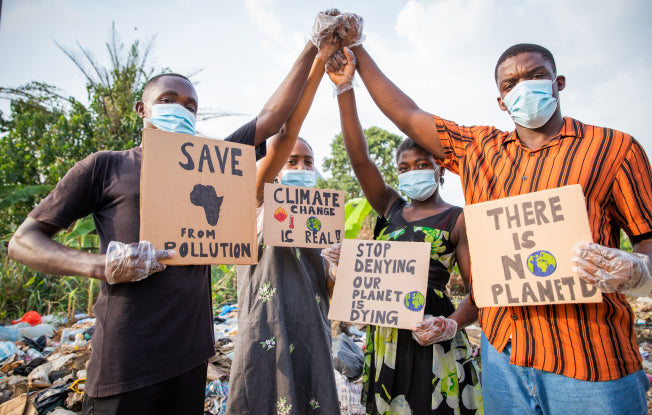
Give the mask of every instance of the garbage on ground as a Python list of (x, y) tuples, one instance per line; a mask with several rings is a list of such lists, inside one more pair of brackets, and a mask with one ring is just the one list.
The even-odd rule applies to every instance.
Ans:
[[(84, 314), (78, 314), (72, 319), (48, 315), (40, 316), (40, 323), (26, 314), (14, 325), (0, 326), (0, 414), (55, 415), (80, 414), (86, 375), (85, 367), (90, 356), (91, 341), (95, 328), (95, 319)], [(332, 348), (336, 382), (341, 413), (345, 415), (365, 414), (360, 401), (362, 362), (364, 358), (365, 327), (339, 322), (333, 322), (332, 330), (333, 340)], [(238, 312), (236, 304), (222, 306), (216, 313), (214, 321), (215, 335), (215, 355), (210, 359), (208, 364), (204, 415), (224, 415), (229, 392), (228, 383), (238, 326)], [(652, 375), (652, 298), (629, 299), (635, 314), (634, 326), (645, 371)], [(465, 328), (479, 364), (480, 328), (478, 322)], [(19, 341), (18, 331), (22, 329), (32, 330), (33, 337), (23, 335)], [(15, 340), (3, 340), (2, 334), (9, 332), (16, 335)]]

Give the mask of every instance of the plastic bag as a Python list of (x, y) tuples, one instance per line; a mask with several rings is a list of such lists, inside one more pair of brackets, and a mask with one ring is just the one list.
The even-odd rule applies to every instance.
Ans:
[(349, 337), (344, 333), (342, 333), (332, 340), (332, 351), (334, 368), (340, 373), (351, 380), (358, 378), (362, 375), (364, 356), (362, 349)]

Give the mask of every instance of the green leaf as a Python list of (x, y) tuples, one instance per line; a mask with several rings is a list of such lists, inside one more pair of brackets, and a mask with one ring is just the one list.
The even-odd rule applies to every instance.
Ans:
[(355, 239), (361, 230), (364, 220), (372, 209), (371, 206), (365, 198), (357, 198), (349, 201), (345, 206), (345, 239)]

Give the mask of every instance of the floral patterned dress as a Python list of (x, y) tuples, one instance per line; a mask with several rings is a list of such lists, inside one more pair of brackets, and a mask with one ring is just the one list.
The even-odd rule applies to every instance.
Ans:
[[(412, 338), (410, 330), (382, 327), (368, 326), (364, 360), (362, 404), (366, 406), (368, 414), (483, 414), (480, 380), (467, 335), (460, 330), (453, 339), (425, 347), (421, 346)], [(448, 316), (454, 311), (454, 306), (444, 292), (456, 260), (454, 246), (448, 239), (462, 208), (454, 207), (430, 217), (411, 222), (405, 220), (402, 213), (407, 202), (400, 197), (390, 210), (387, 219), (381, 217), (376, 226), (376, 240), (426, 241), (431, 243), (431, 253), (425, 310), (424, 314)]]
[[(324, 264), (319, 249), (305, 248), (276, 247), (263, 245), (262, 232), (259, 232), (259, 264), (238, 267), (238, 332), (231, 369), (227, 413), (234, 415), (271, 415), (340, 414), (331, 353), (331, 331), (328, 319), (329, 299)], [(259, 217), (263, 214), (260, 208)]]

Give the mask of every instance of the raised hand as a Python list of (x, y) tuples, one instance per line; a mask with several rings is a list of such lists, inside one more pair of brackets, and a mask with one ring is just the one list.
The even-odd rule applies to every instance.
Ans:
[(338, 9), (330, 9), (319, 13), (318, 13), (315, 19), (311, 33), (309, 37), (312, 42), (320, 52), (324, 45), (332, 42), (337, 28), (341, 25), (343, 20)]
[(139, 281), (144, 279), (156, 272), (164, 270), (166, 266), (158, 261), (162, 259), (173, 257), (177, 252), (173, 250), (155, 250), (154, 246), (148, 241), (141, 241), (138, 243), (126, 244), (115, 241), (110, 241), (106, 254), (105, 271), (106, 281), (110, 284)]
[(363, 25), (364, 21), (362, 17), (353, 13), (345, 13), (341, 15), (341, 22), (337, 28), (336, 32), (342, 41), (342, 46), (347, 46), (350, 48), (360, 45), (364, 39), (363, 30)]
[(340, 51), (336, 52), (328, 61), (326, 65), (326, 71), (334, 84), (336, 89), (336, 96), (352, 88), (356, 67), (356, 58), (352, 51), (347, 47), (343, 47)]

